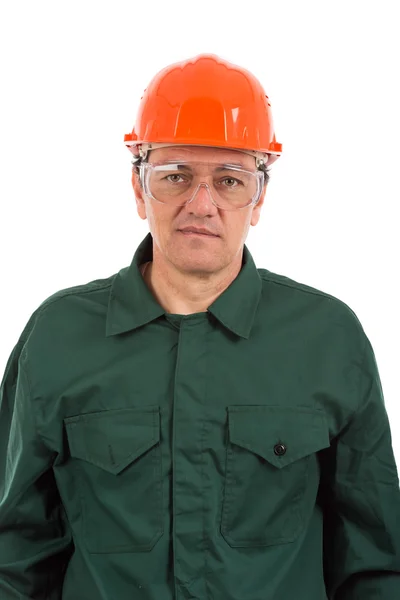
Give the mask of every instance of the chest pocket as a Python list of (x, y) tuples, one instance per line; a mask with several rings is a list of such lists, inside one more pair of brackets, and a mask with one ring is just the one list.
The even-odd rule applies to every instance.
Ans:
[(221, 519), (221, 533), (230, 545), (236, 547), (250, 547), (289, 543), (295, 540), (304, 528), (306, 520), (313, 510), (319, 483), (319, 465), (316, 453), (330, 445), (328, 426), (322, 411), (299, 407), (263, 406), (246, 406), (228, 406), (228, 424), (229, 438), (227, 446), (225, 485)]
[(160, 444), (160, 416), (158, 405), (139, 409), (133, 408), (109, 410), (64, 418), (72, 465), (76, 474), (76, 492), (81, 497), (83, 542), (91, 553), (107, 553), (151, 550), (163, 533), (162, 472)]

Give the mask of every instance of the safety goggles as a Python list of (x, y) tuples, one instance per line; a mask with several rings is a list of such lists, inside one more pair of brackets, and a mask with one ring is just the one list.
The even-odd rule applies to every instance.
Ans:
[(242, 209), (258, 202), (263, 188), (264, 174), (261, 170), (252, 171), (233, 164), (225, 163), (215, 163), (192, 161), (178, 161), (151, 162), (142, 162), (139, 167), (142, 186), (145, 194), (159, 202), (174, 206), (182, 206), (191, 201), (201, 186), (206, 188), (214, 204), (224, 210), (235, 210)]

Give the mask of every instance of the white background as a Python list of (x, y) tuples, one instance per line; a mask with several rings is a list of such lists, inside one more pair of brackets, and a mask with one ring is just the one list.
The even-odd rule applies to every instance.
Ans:
[(128, 264), (149, 226), (137, 215), (131, 183), (130, 154), (123, 144), (123, 136), (132, 130), (139, 101), (150, 79), (164, 66), (209, 51), (252, 71), (260, 80), (270, 100), (277, 140), (283, 144), (282, 157), (274, 164), (259, 225), (251, 228), (246, 242), (258, 267), (263, 267), (335, 295), (349, 305), (360, 320), (374, 348), (392, 428), (393, 446), (400, 464), (398, 268), (399, 253), (399, 157), (400, 122), (398, 1), (254, 1), (250, 2), (184, 1), (151, 2), (86, 0), (10, 1), (1, 3), (0, 20), (1, 93), (0, 97), (1, 307), (0, 367), (5, 368), (6, 361), (31, 313), (50, 294), (67, 287), (109, 276)]

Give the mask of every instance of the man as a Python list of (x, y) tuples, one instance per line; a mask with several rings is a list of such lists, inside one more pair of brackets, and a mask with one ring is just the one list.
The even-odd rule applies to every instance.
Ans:
[(136, 250), (131, 264), (110, 277), (56, 292), (35, 309), (8, 360), (1, 388), (0, 421), (0, 600), (324, 600), (394, 600), (400, 596), (400, 490), (389, 424), (373, 349), (355, 313), (342, 301), (326, 293), (255, 265), (245, 242), (249, 227), (258, 223), (269, 177), (267, 169), (280, 155), (282, 146), (275, 140), (270, 105), (260, 83), (251, 73), (214, 55), (201, 55), (158, 72), (143, 94), (134, 131), (124, 139), (135, 157), (132, 178), (139, 216), (149, 221), (150, 232)]

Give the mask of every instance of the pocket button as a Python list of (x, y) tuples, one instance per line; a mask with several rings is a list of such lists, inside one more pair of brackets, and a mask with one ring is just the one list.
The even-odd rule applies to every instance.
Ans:
[(285, 454), (287, 449), (285, 445), (280, 443), (281, 444), (276, 444), (274, 447), (274, 452), (277, 456), (281, 456)]

